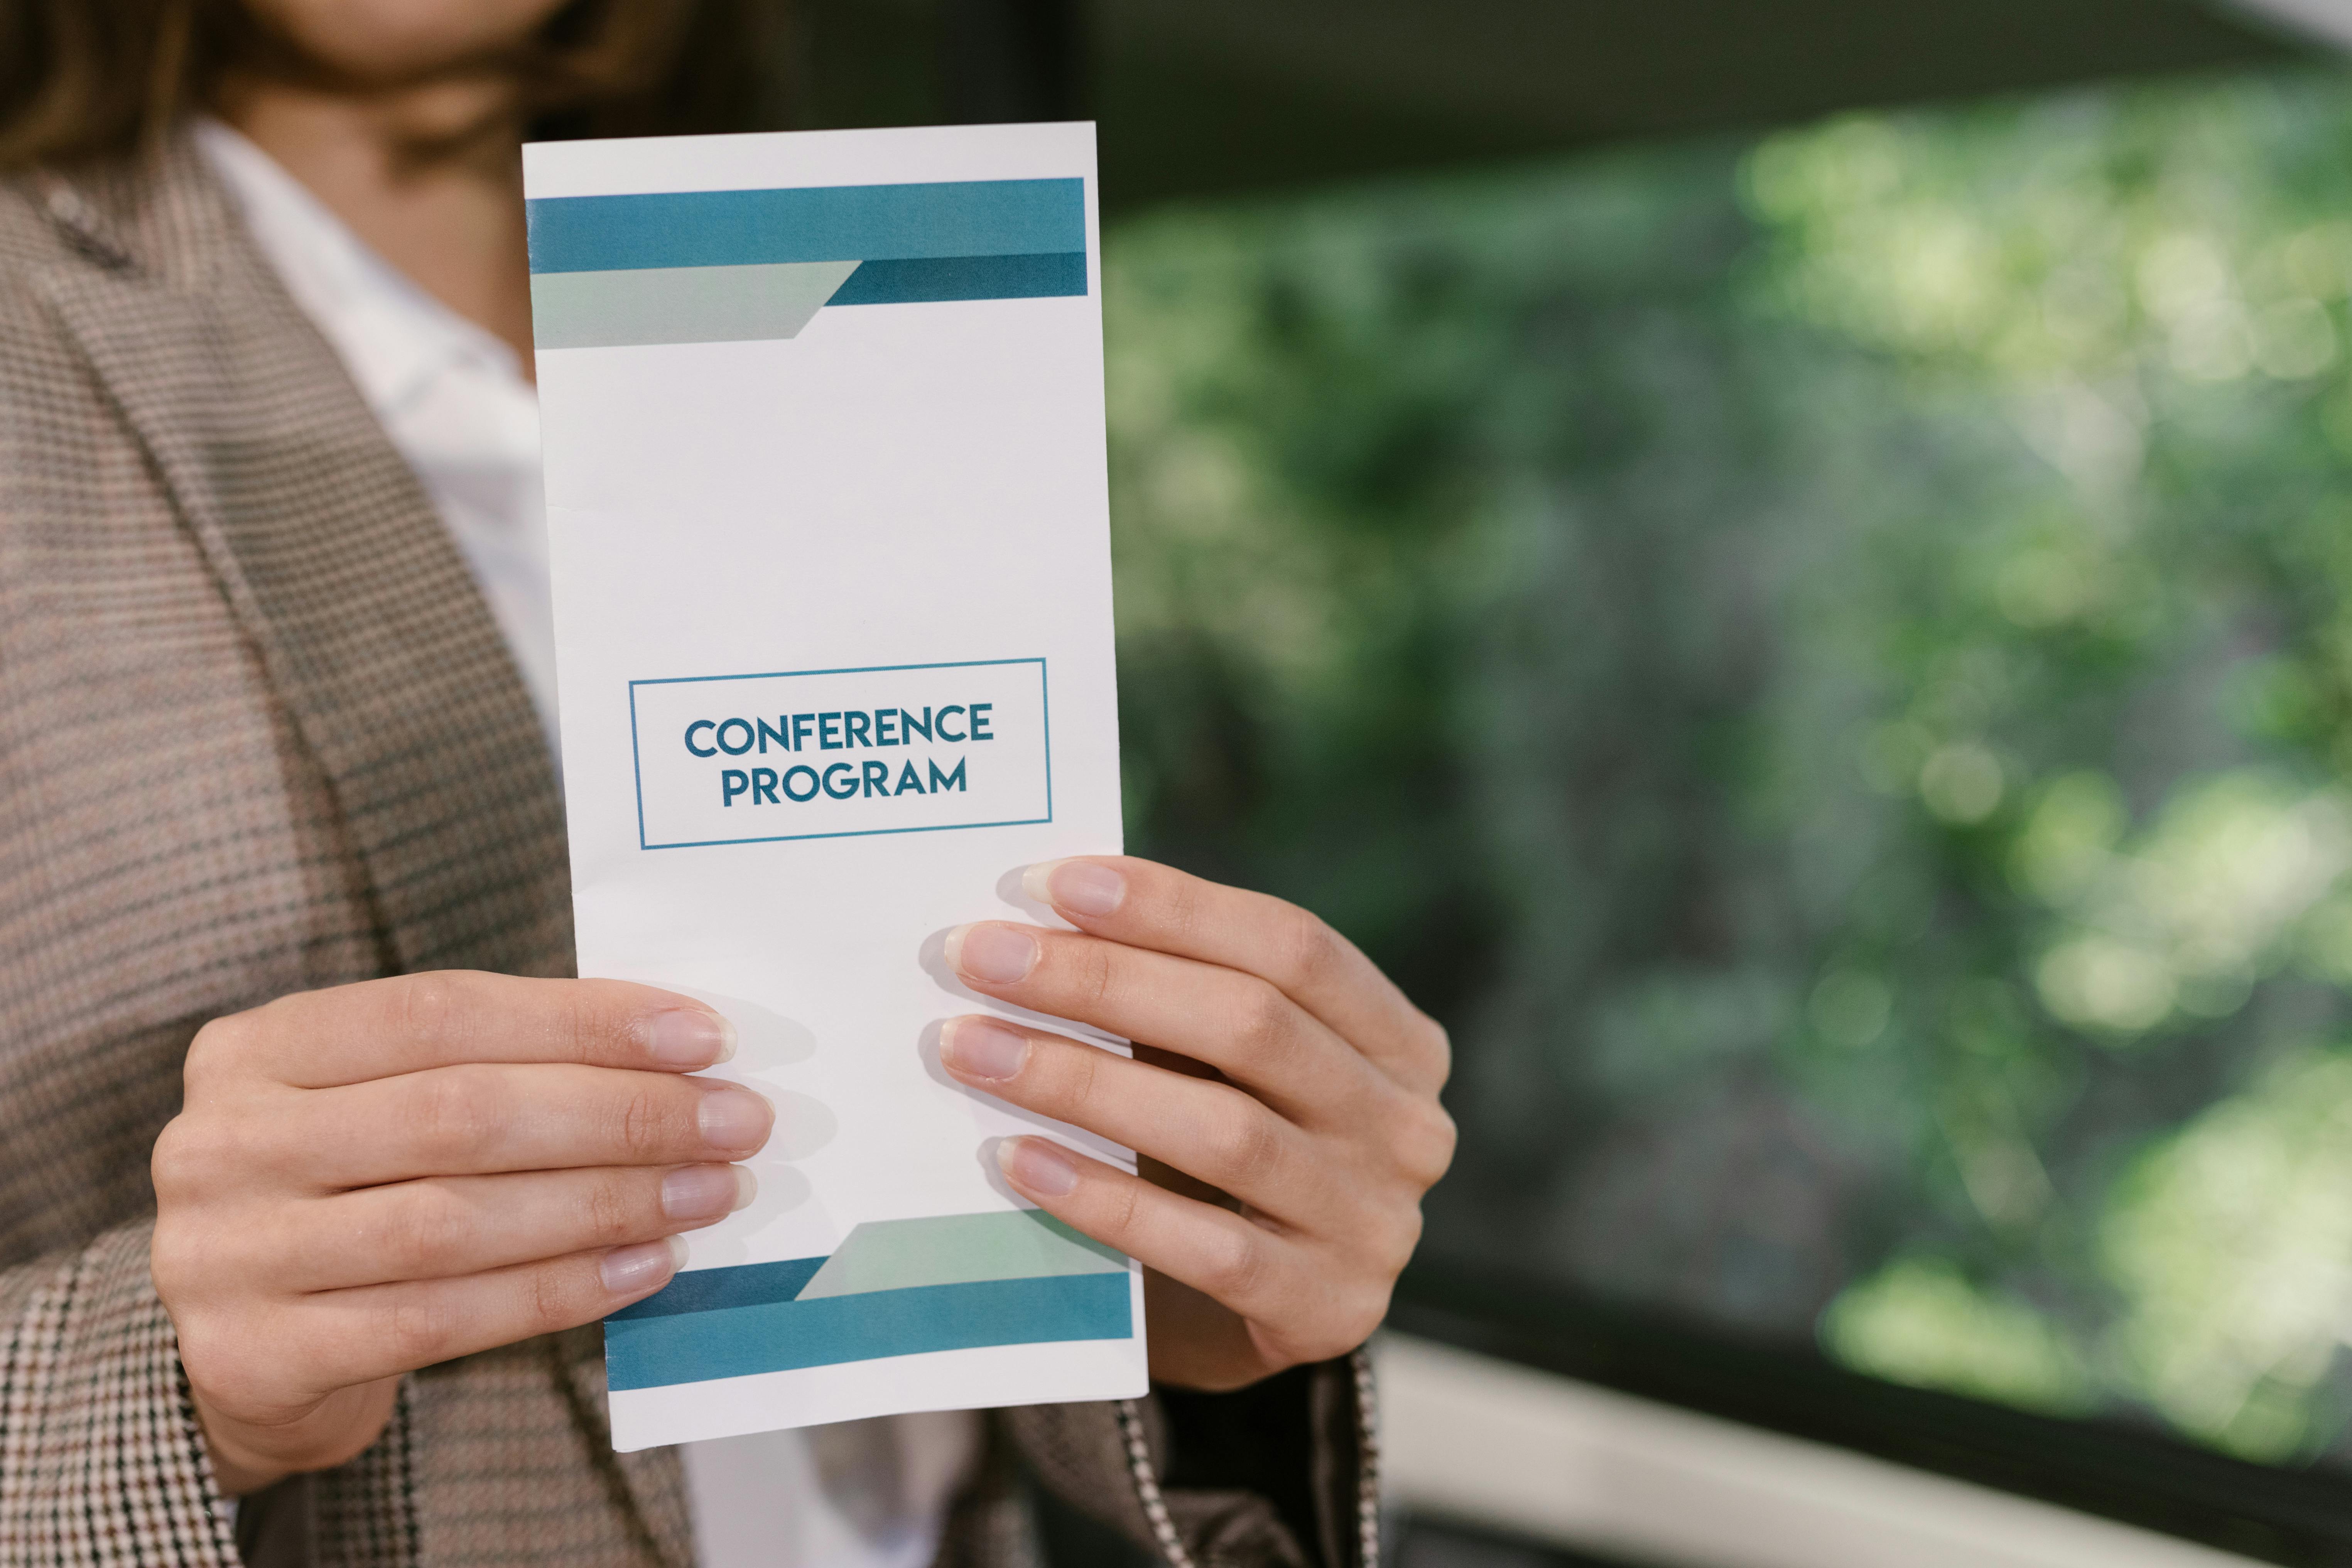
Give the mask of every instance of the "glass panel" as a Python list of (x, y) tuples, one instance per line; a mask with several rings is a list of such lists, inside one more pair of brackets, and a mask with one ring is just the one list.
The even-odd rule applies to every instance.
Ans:
[(1326, 913), (1454, 1030), (1461, 1158), (1431, 1204), (1425, 1258), (1528, 1269), (1570, 1288), (1827, 1352), (1853, 1367), (2046, 1412), (2141, 1416), (2224, 1451), (2279, 1462), (2327, 1450), (2346, 1426), (2352, 1247), (2352, 392), (2344, 353), (2352, 256), (2352, 87), (2289, 78), (2126, 90), (1894, 117), (1332, 196), (1160, 215), (1115, 232), (1107, 268), (1129, 805), (1136, 850), (1278, 892)]

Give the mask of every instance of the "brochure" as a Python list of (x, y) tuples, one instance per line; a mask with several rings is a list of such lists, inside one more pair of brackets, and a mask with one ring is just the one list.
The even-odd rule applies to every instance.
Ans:
[(1132, 1170), (1131, 1153), (957, 1085), (937, 1065), (939, 1021), (966, 1012), (1014, 1013), (959, 985), (941, 956), (949, 929), (992, 916), (1057, 924), (1019, 890), (1024, 867), (1072, 854), (1118, 852), (1120, 831), (1093, 127), (1055, 124), (533, 144), (524, 155), (558, 641), (562, 733), (581, 972), (671, 987), (718, 1006), (740, 1030), (738, 1055), (714, 1072), (759, 1089), (778, 1109), (751, 1206), (688, 1239), (689, 1261), (669, 1287), (606, 1322), (614, 1443), (622, 1449), (899, 1412), (1132, 1396), (1147, 1387), (1139, 1270), (1012, 1195), (995, 1169), (993, 1140), (1039, 1131)]

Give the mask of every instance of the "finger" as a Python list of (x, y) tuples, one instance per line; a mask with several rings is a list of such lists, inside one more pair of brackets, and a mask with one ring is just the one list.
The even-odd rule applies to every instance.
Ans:
[(296, 1113), (252, 1132), (257, 1153), (291, 1182), (324, 1192), (425, 1177), (621, 1165), (665, 1165), (741, 1160), (763, 1146), (774, 1121), (772, 1105), (754, 1090), (721, 1080), (565, 1065), (516, 1066), (499, 1064), (443, 1068), (303, 1095)]
[(299, 1205), (281, 1237), (265, 1239), (272, 1256), (294, 1263), (288, 1288), (303, 1293), (400, 1281), (457, 1277), (601, 1248), (646, 1242), (709, 1226), (746, 1206), (756, 1194), (756, 1179), (741, 1166), (703, 1163), (659, 1169), (626, 1167), (424, 1179), (341, 1194)]
[(989, 921), (956, 929), (946, 941), (948, 961), (973, 988), (1044, 1015), (1074, 1020), (1193, 1058), (1262, 1093), (1281, 1113), (1300, 1123), (1311, 1123), (1330, 1109), (1354, 1103), (1376, 1070), (1321, 1023), (1268, 983), (1241, 972), (1086, 935)]
[(684, 1073), (712, 1066), (734, 1054), (735, 1031), (726, 1018), (692, 998), (623, 981), (530, 979), (474, 972), (446, 971), (383, 979), (288, 996), (207, 1026), (190, 1050), (188, 1069), (193, 1085), (217, 1061), (247, 1068), (295, 1087), (327, 1088), (468, 1062), (565, 1063)]
[(1329, 1162), (1314, 1159), (1307, 1136), (1252, 1095), (1223, 1083), (1188, 1077), (1132, 1060), (1096, 1047), (975, 1015), (949, 1021), (941, 1032), (940, 1064), (957, 1079), (1001, 1099), (1121, 1143), (1292, 1226), (1332, 1225), (1359, 1205), (1352, 1194), (1336, 1188)]
[(1408, 1087), (1432, 1091), (1444, 1081), (1450, 1058), (1444, 1030), (1422, 1012), (1351, 942), (1309, 911), (1267, 895), (1218, 884), (1131, 857), (1087, 857), (1031, 866), (1024, 875), (1024, 889), (1084, 931), (1118, 942), (1249, 973), (1274, 985)]
[(1387, 1282), (1360, 1271), (1319, 1267), (1318, 1254), (1239, 1215), (1164, 1191), (1146, 1181), (1035, 1135), (1003, 1141), (997, 1157), (1010, 1185), (1055, 1217), (1218, 1301), (1251, 1322), (1254, 1335), (1279, 1351), (1275, 1359), (1285, 1364), (1341, 1354), (1367, 1338), (1386, 1310)]
[(457, 1278), (370, 1286), (309, 1296), (296, 1305), (292, 1321), (308, 1349), (332, 1366), (346, 1385), (365, 1383), (596, 1321), (667, 1286), (686, 1258), (685, 1242), (674, 1237), (606, 1251), (584, 1253)]

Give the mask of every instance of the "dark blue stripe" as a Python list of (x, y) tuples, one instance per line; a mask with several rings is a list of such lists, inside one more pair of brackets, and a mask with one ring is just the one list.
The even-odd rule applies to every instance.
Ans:
[(930, 1352), (1025, 1343), (1131, 1337), (1129, 1275), (1124, 1272), (962, 1283), (743, 1306), (710, 1311), (635, 1318), (624, 1314), (605, 1321), (608, 1384), (614, 1390), (636, 1389)]
[(824, 1256), (761, 1264), (708, 1268), (680, 1273), (665, 1289), (614, 1315), (614, 1320), (634, 1320), (792, 1300), (826, 1260)]
[(864, 261), (826, 302), (829, 306), (1070, 296), (1085, 296), (1087, 291), (1087, 254), (1080, 250), (1054, 254), (876, 260)]
[(530, 269), (536, 273), (801, 262), (1083, 253), (1087, 247), (1083, 180), (1074, 178), (542, 198), (527, 203)]

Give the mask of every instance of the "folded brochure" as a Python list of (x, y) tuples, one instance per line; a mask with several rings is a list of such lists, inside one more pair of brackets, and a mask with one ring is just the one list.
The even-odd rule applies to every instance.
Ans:
[(944, 932), (975, 918), (1049, 921), (1019, 889), (1025, 865), (1120, 846), (1093, 127), (1061, 124), (540, 143), (524, 153), (556, 615), (562, 736), (581, 973), (656, 984), (709, 1002), (737, 1025), (739, 1054), (714, 1072), (757, 1088), (778, 1108), (751, 1207), (688, 1238), (688, 1262), (670, 1286), (605, 1323), (614, 1445), (624, 1449), (899, 1412), (1132, 1396), (1146, 1385), (1141, 1286), (1135, 1264), (1018, 1200), (996, 1173), (994, 1141), (1038, 1131), (1131, 1170), (1131, 1152), (959, 1086), (937, 1064), (939, 1021), (963, 1012), (1018, 1013), (962, 988), (942, 960)]

